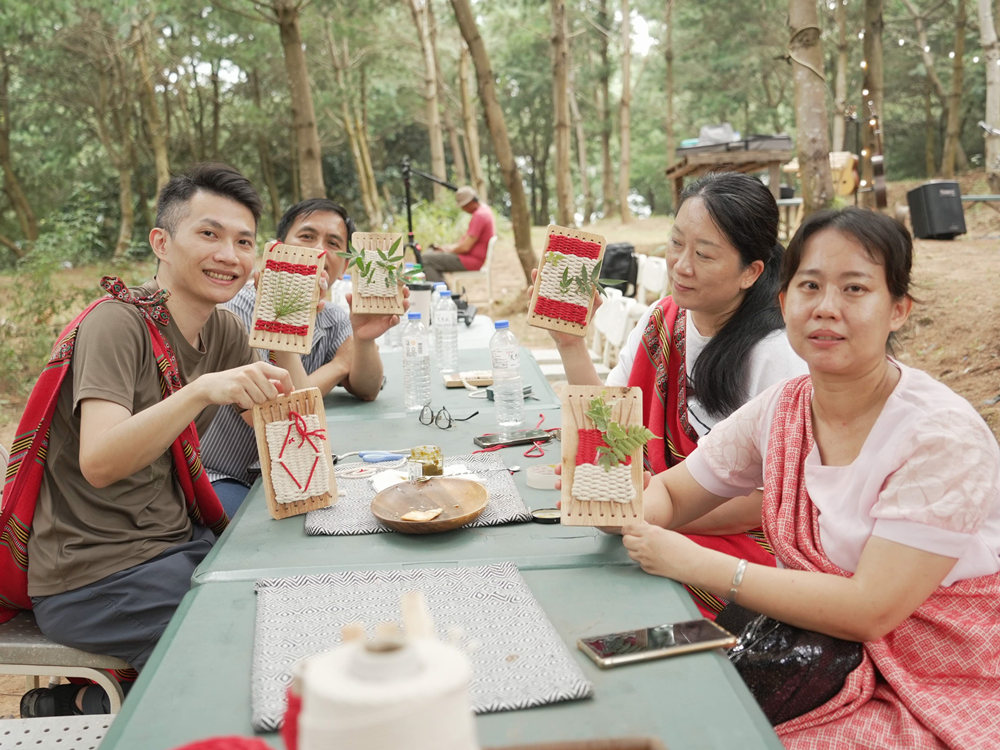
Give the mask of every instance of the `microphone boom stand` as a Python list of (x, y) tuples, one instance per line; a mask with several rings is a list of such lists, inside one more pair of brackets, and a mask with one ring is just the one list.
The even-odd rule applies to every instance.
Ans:
[(407, 242), (405, 247), (412, 250), (416, 263), (422, 263), (421, 248), (415, 241), (413, 226), (411, 206), (412, 204), (411, 197), (410, 176), (411, 172), (428, 180), (443, 186), (453, 191), (457, 191), (457, 187), (445, 180), (411, 166), (408, 157), (404, 157), (402, 163), (402, 173), (404, 184), (407, 225)]

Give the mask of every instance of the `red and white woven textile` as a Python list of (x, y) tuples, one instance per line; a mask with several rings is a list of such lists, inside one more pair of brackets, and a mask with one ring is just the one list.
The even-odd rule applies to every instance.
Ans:
[[(929, 748), (1000, 748), (1000, 573), (961, 581), (938, 589), (908, 618), (882, 639), (865, 643), (863, 663), (850, 675), (842, 690), (825, 705), (775, 728), (785, 745), (793, 750), (827, 750), (831, 748), (896, 748), (914, 750)], [(804, 486), (804, 462), (813, 444), (810, 410), (812, 386), (807, 376), (787, 382), (777, 406), (768, 446), (765, 473), (764, 528), (778, 558), (786, 567), (846, 576), (851, 575), (828, 560), (820, 544), (818, 514)]]

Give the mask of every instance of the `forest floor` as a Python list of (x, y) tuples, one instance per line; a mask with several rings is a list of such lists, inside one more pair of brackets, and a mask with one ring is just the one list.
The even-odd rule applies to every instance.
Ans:
[[(917, 240), (914, 267), (914, 295), (918, 300), (896, 346), (896, 354), (904, 363), (923, 369), (967, 399), (985, 419), (996, 436), (1000, 437), (1000, 296), (997, 291), (1000, 274), (1000, 212), (985, 204), (965, 205), (967, 233), (949, 241)], [(527, 282), (515, 252), (509, 228), (502, 227), (494, 261), (494, 304), (480, 309), (493, 318), (508, 318), (523, 345), (535, 348), (553, 346), (546, 331), (526, 326), (525, 317)], [(638, 252), (661, 255), (671, 227), (671, 218), (658, 216), (625, 223), (605, 219), (585, 229), (605, 235), (609, 242), (631, 242)], [(15, 394), (0, 394), (0, 444), (10, 445), (24, 401)], [(17, 716), (19, 696), (24, 692), (24, 678), (0, 675), (0, 717)], [(95, 286), (104, 269), (80, 268), (62, 272), (61, 286), (74, 289)], [(905, 205), (905, 191), (915, 184), (890, 184), (890, 206)], [(981, 173), (961, 179), (964, 194), (983, 193)], [(474, 303), (485, 296), (485, 280), (469, 280), (468, 293)], [(541, 249), (546, 230), (540, 227), (533, 229), (533, 246)], [(10, 276), (0, 276), (0, 290), (16, 281)], [(0, 294), (0, 318), (4, 305)]]

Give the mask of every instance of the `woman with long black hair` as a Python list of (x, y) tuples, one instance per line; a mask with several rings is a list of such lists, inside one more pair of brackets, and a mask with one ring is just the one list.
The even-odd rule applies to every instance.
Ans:
[[(643, 392), (643, 422), (657, 437), (646, 445), (645, 468), (656, 474), (684, 460), (705, 434), (742, 404), (775, 383), (806, 372), (806, 366), (787, 343), (777, 297), (783, 248), (778, 241), (779, 210), (771, 193), (759, 180), (736, 172), (707, 175), (688, 186), (682, 194), (666, 252), (672, 294), (653, 304), (632, 332), (606, 385), (639, 386)], [(760, 563), (773, 565), (773, 556), (759, 531), (761, 495), (757, 491), (681, 529), (699, 544)], [(581, 337), (553, 333), (570, 384), (602, 384)], [(720, 597), (691, 589), (704, 614), (712, 617), (726, 603)]]

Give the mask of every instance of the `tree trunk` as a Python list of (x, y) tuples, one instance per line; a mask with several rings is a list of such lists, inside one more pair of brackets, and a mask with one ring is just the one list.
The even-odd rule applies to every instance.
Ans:
[(487, 184), (483, 176), (480, 153), (478, 126), (475, 111), (468, 84), (469, 76), (470, 54), (467, 48), (463, 46), (459, 58), (459, 72), (460, 98), (462, 109), (463, 129), (467, 152), (466, 156), (470, 174), (470, 181), (478, 196), (484, 201), (488, 201)]
[[(431, 156), (430, 173), (444, 180), (447, 175), (444, 153), (444, 147), (440, 114), (437, 81), (437, 65), (431, 40), (430, 0), (408, 0), (409, 5), (418, 34), (424, 62), (424, 78), (423, 95), (425, 102), (425, 112)], [(433, 198), (436, 203), (443, 198), (445, 188), (437, 183), (432, 181)]]
[(618, 199), (622, 223), (630, 223), (631, 213), (628, 203), (630, 184), (630, 140), (631, 72), (631, 42), (630, 5), (629, 0), (621, 0), (622, 27), (620, 36), (622, 49), (621, 56), (621, 94), (619, 110), (619, 140), (620, 152), (619, 156)]
[(143, 18), (133, 24), (133, 47), (139, 70), (139, 90), (141, 103), (146, 125), (150, 135), (150, 144), (153, 152), (156, 175), (156, 195), (166, 185), (170, 178), (168, 150), (168, 134), (166, 125), (161, 118), (155, 92), (154, 73), (149, 61), (148, 51), (151, 32), (148, 18)]
[(132, 145), (128, 144), (122, 157), (122, 162), (118, 167), (119, 195), (119, 205), (121, 216), (118, 235), (113, 255), (115, 261), (122, 260), (130, 248), (132, 234), (134, 227), (134, 205), (132, 184), (134, 155)]
[(816, 0), (789, 0), (789, 22), (790, 30), (789, 53), (792, 60), (797, 130), (797, 153), (803, 198), (804, 216), (828, 206), (832, 203), (834, 193), (829, 158), (828, 118), (825, 99), (826, 89), (823, 74), (823, 58)]
[(1000, 195), (1000, 50), (992, 8), (991, 0), (977, 0), (981, 44), (984, 53), (986, 72), (986, 100), (984, 124), (994, 132), (984, 130), (985, 150), (985, 166), (988, 183), (992, 193)]
[(599, 61), (598, 86), (596, 91), (598, 110), (601, 127), (600, 135), (601, 147), (602, 190), (603, 216), (610, 216), (619, 212), (619, 208), (615, 205), (615, 185), (611, 156), (612, 121), (610, 107), (610, 63), (609, 54), (611, 18), (608, 11), (608, 0), (600, 0), (597, 16), (597, 22), (599, 38)]
[(966, 0), (957, 0), (952, 81), (948, 99), (945, 135), (942, 154), (941, 175), (947, 178), (953, 178), (955, 174), (960, 135), (961, 103), (963, 76), (963, 61), (967, 15)]
[(551, 0), (553, 85), (556, 191), (556, 224), (569, 227), (575, 226), (573, 191), (571, 177), (570, 146), (571, 142), (569, 74), (569, 43), (565, 0)]
[[(862, 101), (859, 115), (863, 122), (869, 123), (872, 113), (878, 117), (884, 132), (884, 123), (881, 119), (883, 110), (884, 88), (884, 78), (882, 34), (884, 26), (883, 17), (883, 0), (864, 0), (864, 26), (863, 55), (865, 66), (863, 73)], [(871, 126), (863, 127), (862, 148), (861, 181), (860, 186), (866, 190), (861, 194), (861, 204), (872, 209), (876, 205), (875, 194), (873, 190), (874, 181), (871, 158), (874, 153), (876, 144), (876, 134)]]
[(460, 185), (469, 184), (464, 155), (458, 130), (446, 109), (442, 114), (444, 128), (448, 135), (450, 149), (452, 154), (455, 181)]
[(846, 139), (847, 103), (847, 78), (848, 56), (849, 50), (847, 40), (847, 5), (842, 2), (837, 2), (835, 14), (837, 32), (835, 85), (834, 86), (834, 101), (835, 105), (831, 147), (831, 151), (844, 151)]
[(334, 72), (340, 109), (339, 115), (331, 114), (331, 119), (339, 121), (346, 136), (356, 172), (361, 199), (369, 224), (374, 227), (380, 227), (382, 219), (380, 201), (369, 161), (365, 153), (366, 138), (365, 129), (357, 112), (360, 108), (355, 103), (354, 89), (359, 88), (363, 94), (363, 85), (359, 87), (348, 83), (348, 70), (350, 65), (349, 42), (345, 37), (342, 42), (342, 46), (338, 48), (333, 38), (331, 25), (328, 21), (324, 29), (328, 52)]
[(935, 174), (937, 169), (936, 148), (935, 149), (937, 127), (932, 108), (932, 95), (930, 82), (925, 80), (924, 113), (925, 136), (924, 141), (924, 151), (925, 175), (929, 177)]
[(583, 221), (585, 225), (591, 223), (594, 210), (594, 200), (590, 184), (586, 137), (583, 120), (577, 103), (575, 87), (573, 81), (573, 72), (571, 67), (570, 72), (570, 89), (568, 96), (577, 144), (577, 151), (578, 169), (583, 199)]
[(295, 0), (276, 0), (271, 7), (278, 25), (286, 71), (288, 77), (291, 97), (291, 105), (299, 179), (299, 192), (302, 198), (326, 197), (322, 166), (322, 155), (308, 73), (308, 69), (299, 26), (299, 2)]
[[(18, 221), (23, 238), (31, 243), (38, 239), (38, 221), (25, 193), (14, 167), (10, 141), (10, 135), (12, 128), (9, 97), (10, 69), (6, 50), (0, 47), (0, 168), (3, 174), (3, 188), (9, 199)], [(16, 242), (12, 242), (8, 245), (17, 258), (24, 257), (26, 249)]]
[(484, 42), (479, 33), (469, 0), (450, 0), (463, 37), (471, 53), (476, 72), (480, 100), (483, 104), (487, 125), (490, 131), (494, 149), (504, 181), (510, 196), (511, 217), (516, 249), (527, 284), (531, 282), (531, 272), (536, 266), (537, 260), (532, 248), (530, 232), (530, 220), (525, 192), (509, 139), (502, 110), (497, 98), (494, 77)]
[(221, 66), (221, 60), (214, 60), (211, 65), (212, 111), (212, 125), (210, 142), (211, 146), (210, 153), (212, 159), (220, 159), (221, 109), (222, 111), (221, 92), (221, 78), (219, 74)]
[(666, 143), (666, 157), (667, 167), (676, 159), (676, 142), (674, 128), (674, 90), (675, 86), (674, 79), (674, 61), (672, 13), (675, 0), (665, 0), (665, 37), (664, 42), (665, 74), (665, 117), (664, 128)]
[[(276, 228), (280, 221), (282, 210), (280, 195), (277, 186), (274, 164), (269, 143), (264, 129), (258, 127), (255, 138), (262, 178), (266, 187), (269, 198), (272, 219)], [(262, 108), (259, 71), (255, 68), (248, 71), (248, 78), (254, 103), (259, 112)]]

